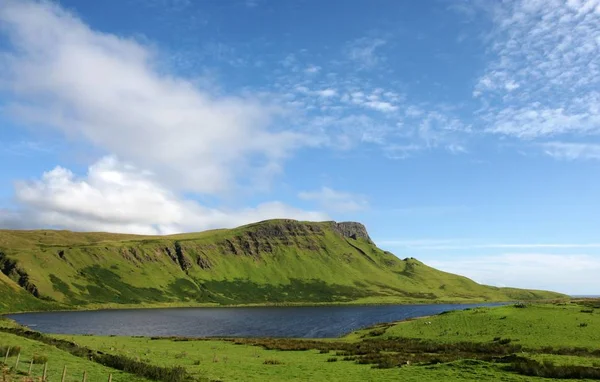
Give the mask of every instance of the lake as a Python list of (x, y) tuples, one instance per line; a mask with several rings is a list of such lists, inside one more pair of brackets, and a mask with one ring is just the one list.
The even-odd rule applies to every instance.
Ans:
[(28, 326), (35, 330), (47, 333), (141, 336), (175, 336), (198, 337), (226, 336), (247, 337), (298, 337), (313, 338), (336, 337), (358, 329), (375, 324), (437, 314), (446, 311), (464, 309), (479, 306), (495, 306), (503, 304), (492, 303), (490, 304), (444, 304), (420, 305), (351, 306), (283, 307), (211, 308), (184, 308), (138, 309), (61, 312), (28, 313), (7, 315), (20, 324)]

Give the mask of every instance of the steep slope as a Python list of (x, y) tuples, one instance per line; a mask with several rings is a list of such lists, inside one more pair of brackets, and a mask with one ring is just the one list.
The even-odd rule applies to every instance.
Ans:
[(21, 292), (27, 290), (31, 296), (69, 305), (116, 303), (122, 304), (195, 303), (241, 304), (246, 303), (342, 302), (362, 301), (381, 302), (500, 300), (531, 298), (553, 298), (561, 295), (548, 292), (494, 288), (480, 285), (466, 278), (435, 270), (412, 258), (402, 260), (375, 247), (362, 224), (326, 222), (317, 223), (288, 220), (271, 220), (233, 229), (167, 236), (143, 236), (100, 233), (77, 233), (65, 231), (0, 231), (0, 268), (5, 275), (19, 284)]
[(13, 312), (38, 310), (49, 310), (58, 308), (58, 305), (37, 298), (19, 286), (19, 285), (2, 273), (0, 273), (0, 312)]

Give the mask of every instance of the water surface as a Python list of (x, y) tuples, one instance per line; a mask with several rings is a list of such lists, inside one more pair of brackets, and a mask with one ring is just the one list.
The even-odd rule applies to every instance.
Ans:
[(300, 337), (313, 338), (336, 337), (360, 328), (380, 323), (436, 314), (446, 311), (468, 308), (478, 306), (494, 306), (502, 304), (436, 304), (430, 305), (343, 306), (293, 307), (210, 308), (129, 309), (69, 312), (53, 312), (16, 314), (7, 316), (21, 324), (45, 333), (144, 336), (176, 336), (199, 337), (222, 336), (253, 337)]

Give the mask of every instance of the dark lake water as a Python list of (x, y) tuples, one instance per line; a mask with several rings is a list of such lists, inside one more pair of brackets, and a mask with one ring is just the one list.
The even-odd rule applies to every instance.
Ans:
[(139, 336), (176, 336), (199, 337), (222, 336), (257, 337), (304, 337), (311, 338), (336, 337), (360, 328), (380, 323), (436, 314), (446, 311), (481, 306), (494, 306), (502, 304), (438, 304), (434, 305), (342, 306), (294, 307), (211, 308), (176, 308), (154, 309), (105, 310), (93, 311), (32, 313), (16, 314), (7, 316), (22, 324), (42, 332), (62, 334), (85, 334)]

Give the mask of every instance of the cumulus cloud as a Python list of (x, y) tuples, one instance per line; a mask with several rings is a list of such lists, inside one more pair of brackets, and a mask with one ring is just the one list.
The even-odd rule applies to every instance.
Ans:
[(154, 49), (137, 41), (93, 30), (74, 15), (50, 2), (5, 0), (0, 8), (0, 25), (13, 47), (2, 56), (0, 80), (14, 94), (14, 102), (8, 107), (15, 115), (32, 124), (49, 126), (74, 139), (81, 139), (104, 151), (153, 171), (165, 182), (180, 189), (205, 193), (220, 193), (232, 186), (238, 179), (261, 182), (280, 170), (282, 162), (294, 149), (315, 142), (301, 133), (274, 129), (273, 124), (281, 115), (281, 110), (252, 96), (225, 96), (209, 89), (199, 89), (193, 81), (165, 73), (159, 65)]
[(289, 218), (301, 220), (328, 220), (327, 215), (319, 212), (307, 212), (286, 205), (280, 202), (270, 202), (261, 204), (253, 208), (246, 208), (234, 210), (211, 208), (203, 206), (194, 200), (181, 198), (173, 192), (159, 184), (153, 174), (147, 171), (141, 171), (132, 165), (121, 162), (114, 157), (106, 157), (90, 166), (85, 177), (78, 177), (71, 171), (62, 167), (57, 167), (43, 174), (40, 180), (16, 183), (16, 198), (22, 209), (15, 211), (0, 211), (0, 226), (16, 228), (33, 228), (42, 226), (75, 230), (120, 232), (144, 234), (168, 234), (181, 232), (198, 231), (214, 228), (233, 227), (270, 218)]
[(600, 289), (600, 280), (597, 276), (600, 269), (600, 258), (587, 254), (567, 254), (527, 253), (505, 253), (507, 254), (470, 257), (453, 257), (447, 260), (432, 260), (427, 264), (442, 270), (467, 276), (478, 282), (490, 285), (552, 290), (570, 294), (588, 294)]
[(491, 59), (485, 72), (479, 79), (472, 93), (483, 101), (482, 117), (488, 132), (528, 139), (565, 134), (587, 135), (600, 133), (600, 77), (600, 6), (597, 1), (526, 0), (497, 2), (492, 6), (491, 13), (495, 27), (490, 35), (489, 54)]
[(325, 210), (344, 213), (345, 212), (354, 212), (367, 209), (368, 207), (368, 202), (364, 196), (338, 191), (328, 187), (323, 187), (319, 190), (313, 191), (304, 191), (299, 193), (298, 195), (300, 199), (317, 202), (321, 208)]

